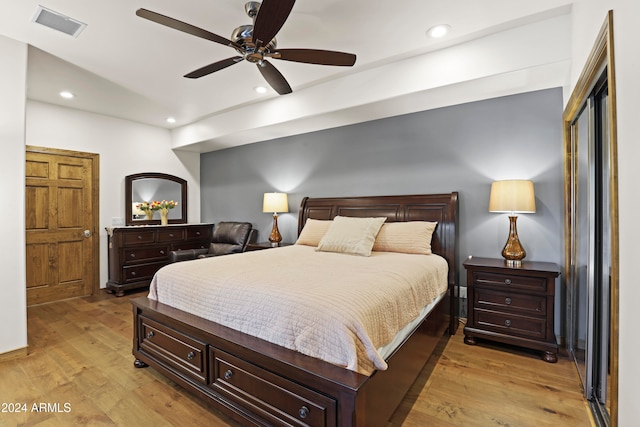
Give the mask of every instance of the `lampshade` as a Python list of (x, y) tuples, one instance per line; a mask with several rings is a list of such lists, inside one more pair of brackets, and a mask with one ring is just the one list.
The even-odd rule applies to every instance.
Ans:
[(288, 200), (287, 193), (277, 193), (265, 193), (263, 200), (263, 212), (270, 212), (274, 213), (281, 212), (288, 212)]
[(534, 186), (532, 181), (528, 180), (504, 180), (502, 181), (496, 181), (492, 183), (490, 196), (489, 207), (490, 212), (527, 213), (534, 213), (536, 210), (535, 203)]

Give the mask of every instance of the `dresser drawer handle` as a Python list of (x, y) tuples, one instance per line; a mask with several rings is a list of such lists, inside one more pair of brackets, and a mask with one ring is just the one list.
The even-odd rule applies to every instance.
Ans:
[(137, 238), (138, 240), (142, 240), (143, 238), (143, 236), (142, 235), (138, 235)]
[(188, 360), (192, 360), (195, 356), (195, 353), (192, 351), (188, 353), (186, 357), (187, 357)]
[(510, 305), (512, 301), (511, 298), (507, 297), (506, 299), (505, 297), (505, 304)]
[(512, 326), (511, 325), (511, 320), (507, 319), (506, 321), (505, 319), (505, 325), (508, 327)]
[(130, 256), (131, 258), (135, 258), (137, 256), (133, 253), (131, 253)]
[(165, 255), (165, 251), (164, 250), (160, 250), (160, 254), (163, 255)]
[(195, 234), (198, 236), (199, 236), (202, 234), (198, 231), (197, 230)]
[(504, 280), (504, 282), (506, 285), (510, 285), (512, 283), (511, 279), (508, 279), (508, 278)]
[(173, 238), (175, 236), (173, 235), (175, 234), (171, 233), (170, 232), (169, 237)]
[(231, 370), (227, 370), (224, 374), (224, 378), (227, 380), (231, 379), (233, 376), (233, 371)]
[(150, 339), (154, 336), (154, 332), (152, 331), (151, 331), (147, 333), (147, 338)]
[(135, 271), (132, 271), (131, 274), (131, 276), (135, 277), (137, 274)]
[(307, 418), (310, 412), (310, 411), (306, 406), (302, 406), (299, 410), (299, 412), (298, 413), (300, 418), (303, 419)]

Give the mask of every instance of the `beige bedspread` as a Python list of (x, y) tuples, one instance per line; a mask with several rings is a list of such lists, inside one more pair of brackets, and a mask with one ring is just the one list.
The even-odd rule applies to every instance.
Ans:
[(316, 251), (310, 246), (295, 245), (286, 247), (170, 264), (157, 272), (151, 284), (149, 298), (282, 346), (367, 375), (376, 369), (383, 370), (388, 366), (376, 350), (390, 341), (398, 331), (419, 314), (421, 309), (447, 289), (447, 261), (436, 255), (418, 255), (378, 252), (366, 257)]

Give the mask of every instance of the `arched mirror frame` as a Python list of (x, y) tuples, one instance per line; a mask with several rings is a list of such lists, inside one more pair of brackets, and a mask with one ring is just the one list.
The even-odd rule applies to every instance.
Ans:
[[(574, 275), (575, 233), (575, 193), (578, 179), (573, 172), (573, 167), (576, 160), (575, 130), (573, 125), (605, 68), (607, 77), (609, 137), (609, 196), (611, 237), (610, 316), (610, 348), (609, 352), (610, 374), (608, 389), (610, 403), (609, 426), (618, 426), (618, 386), (619, 280), (619, 236), (618, 209), (616, 98), (614, 58), (613, 27), (613, 12), (609, 11), (606, 19), (563, 113), (563, 135), (565, 150), (565, 277), (569, 278)], [(567, 315), (571, 316), (571, 306)], [(567, 286), (571, 285), (567, 279)]]
[(132, 205), (134, 201), (132, 188), (135, 181), (143, 179), (162, 179), (178, 183), (181, 187), (181, 197), (178, 205), (181, 210), (181, 217), (178, 219), (169, 219), (169, 224), (182, 224), (187, 223), (187, 181), (179, 177), (163, 173), (158, 173), (148, 172), (129, 175), (125, 177), (125, 224), (129, 226), (134, 225), (160, 225), (160, 219), (154, 219), (150, 220), (142, 219), (133, 219)]

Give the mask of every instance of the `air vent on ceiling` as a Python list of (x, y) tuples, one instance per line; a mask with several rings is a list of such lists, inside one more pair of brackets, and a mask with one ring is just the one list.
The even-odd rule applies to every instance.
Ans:
[(86, 24), (41, 6), (39, 6), (32, 21), (72, 36), (77, 37), (86, 26)]

